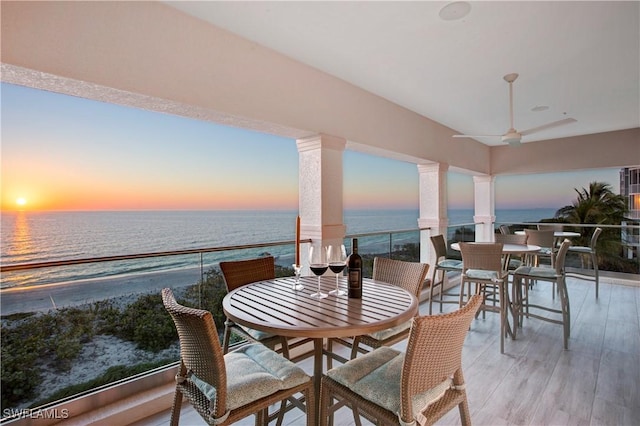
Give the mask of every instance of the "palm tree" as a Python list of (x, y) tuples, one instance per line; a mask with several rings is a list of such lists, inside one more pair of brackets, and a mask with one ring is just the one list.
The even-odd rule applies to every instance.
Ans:
[[(628, 210), (625, 196), (614, 194), (610, 185), (602, 182), (590, 182), (589, 189), (583, 188), (579, 190), (574, 188), (578, 195), (576, 200), (570, 205), (560, 208), (556, 213), (556, 218), (565, 222), (579, 224), (620, 225)], [(622, 270), (622, 265), (619, 264), (621, 243), (619, 230), (612, 228), (604, 228), (598, 240), (598, 262), (602, 269)], [(574, 242), (578, 245), (588, 246), (595, 227), (587, 228), (585, 233)]]
[(610, 224), (619, 225), (627, 212), (626, 200), (624, 196), (620, 195), (614, 194), (609, 184), (602, 182), (590, 182), (588, 191), (585, 187), (580, 190), (574, 188), (578, 195), (577, 199), (570, 205), (563, 207), (556, 212), (556, 217), (570, 223), (585, 224)]

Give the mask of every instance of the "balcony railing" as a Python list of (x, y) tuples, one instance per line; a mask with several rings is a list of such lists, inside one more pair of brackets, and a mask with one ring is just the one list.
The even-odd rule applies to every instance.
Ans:
[[(72, 260), (2, 266), (2, 290), (0, 296), (2, 307), (2, 402), (3, 423), (22, 416), (29, 410), (45, 407), (57, 401), (77, 397), (117, 383), (121, 386), (151, 372), (166, 376), (167, 366), (174, 365), (180, 356), (172, 322), (162, 307), (159, 294), (162, 287), (172, 287), (185, 303), (211, 311), (220, 327), (224, 319), (220, 302), (225, 293), (223, 281), (217, 265), (221, 260), (253, 257), (268, 253), (275, 256), (278, 275), (292, 275), (293, 241), (280, 242)], [(359, 251), (365, 260), (365, 274), (370, 276), (373, 256), (382, 256), (415, 261), (420, 259), (420, 229), (410, 229), (348, 235), (344, 242), (349, 247), (350, 238), (359, 238)], [(475, 223), (450, 226), (447, 235), (449, 241), (474, 241)], [(639, 272), (636, 241), (633, 259), (620, 259), (627, 265), (631, 265), (631, 275)], [(612, 227), (620, 235), (639, 235), (639, 226), (623, 227)], [(590, 225), (569, 225), (582, 231)], [(535, 226), (530, 223), (512, 224), (518, 227)], [(312, 240), (302, 240), (305, 246)]]

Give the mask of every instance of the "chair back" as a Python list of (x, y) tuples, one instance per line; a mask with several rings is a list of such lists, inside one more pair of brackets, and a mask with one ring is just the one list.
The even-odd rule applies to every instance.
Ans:
[(502, 271), (502, 255), (503, 243), (469, 242), (461, 242), (459, 244), (462, 256), (463, 266), (464, 273), (469, 269), (492, 271), (498, 272)]
[(419, 298), (425, 280), (429, 269), (429, 265), (424, 263), (416, 262), (410, 262), (379, 257), (374, 257), (373, 270), (372, 279), (382, 281), (400, 287)]
[(563, 225), (559, 224), (537, 224), (537, 229), (540, 230), (544, 230), (549, 231), (547, 230), (555, 231), (553, 232), (558, 231), (558, 232), (563, 231)]
[(447, 251), (446, 245), (443, 234), (432, 236), (430, 238), (436, 254), (436, 261), (438, 261), (445, 256), (446, 259)]
[(520, 244), (522, 245), (527, 244), (527, 235), (508, 234), (496, 233), (495, 236), (495, 242), (505, 244)]
[(556, 276), (560, 276), (564, 274), (564, 268), (566, 255), (572, 243), (566, 238), (562, 243), (560, 247), (556, 256), (555, 264)]
[(590, 244), (590, 248), (595, 252), (598, 238), (602, 231), (602, 228), (599, 227), (595, 229), (593, 234), (591, 238)]
[[(162, 291), (163, 304), (173, 320), (177, 330), (180, 342), (181, 362), (180, 376), (184, 376), (191, 371), (195, 376), (213, 386), (216, 390), (216, 403), (211, 405), (219, 412), (213, 413), (214, 417), (223, 416), (226, 410), (227, 378), (224, 358), (218, 335), (212, 315), (209, 311), (186, 307), (177, 303), (171, 289), (165, 287)], [(194, 393), (199, 392), (195, 386), (190, 387)]]
[(524, 229), (525, 233), (527, 237), (527, 243), (533, 245), (537, 245), (544, 248), (553, 248), (555, 240), (554, 234), (554, 230), (538, 230)]
[(433, 388), (452, 376), (456, 385), (463, 385), (462, 364), (462, 352), (463, 344), (471, 323), (483, 300), (482, 295), (473, 295), (467, 304), (458, 310), (450, 313), (431, 316), (427, 315), (414, 318), (405, 354), (401, 377), (401, 419), (413, 419), (413, 414), (412, 397)]
[(224, 261), (219, 263), (228, 292), (240, 287), (254, 282), (271, 279), (275, 278), (275, 259), (271, 256), (265, 256), (263, 257), (234, 261)]
[(506, 234), (511, 234), (510, 226), (506, 224), (501, 224), (499, 228), (500, 233), (503, 234), (508, 235)]

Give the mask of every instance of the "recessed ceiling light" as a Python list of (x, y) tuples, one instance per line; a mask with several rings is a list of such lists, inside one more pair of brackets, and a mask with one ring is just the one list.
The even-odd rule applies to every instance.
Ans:
[(470, 3), (465, 1), (459, 1), (457, 2), (453, 2), (446, 5), (440, 10), (439, 15), (443, 20), (447, 21), (458, 20), (463, 18), (469, 14), (471, 7)]
[(539, 112), (548, 110), (550, 108), (547, 106), (542, 105), (540, 106), (536, 106), (531, 109), (531, 111), (535, 112)]

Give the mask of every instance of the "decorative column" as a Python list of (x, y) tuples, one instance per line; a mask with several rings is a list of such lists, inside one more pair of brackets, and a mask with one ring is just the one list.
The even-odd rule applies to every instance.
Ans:
[[(342, 242), (346, 233), (346, 227), (343, 222), (343, 155), (347, 141), (343, 138), (321, 134), (296, 140), (299, 154), (299, 212), (301, 219), (301, 239), (312, 239), (314, 246), (319, 246)], [(301, 261), (304, 268), (308, 268), (308, 250), (301, 249)]]
[(420, 261), (430, 265), (434, 265), (436, 261), (435, 254), (430, 238), (433, 235), (443, 234), (446, 240), (448, 220), (447, 209), (447, 173), (450, 165), (443, 163), (434, 163), (430, 164), (418, 164), (419, 180), (419, 204), (420, 208), (418, 222), (419, 228), (429, 228), (420, 232), (420, 244), (421, 250)]
[(495, 204), (495, 176), (473, 176), (474, 186), (474, 209), (475, 207), (474, 221), (476, 225), (475, 236), (476, 241), (490, 242), (494, 240)]

